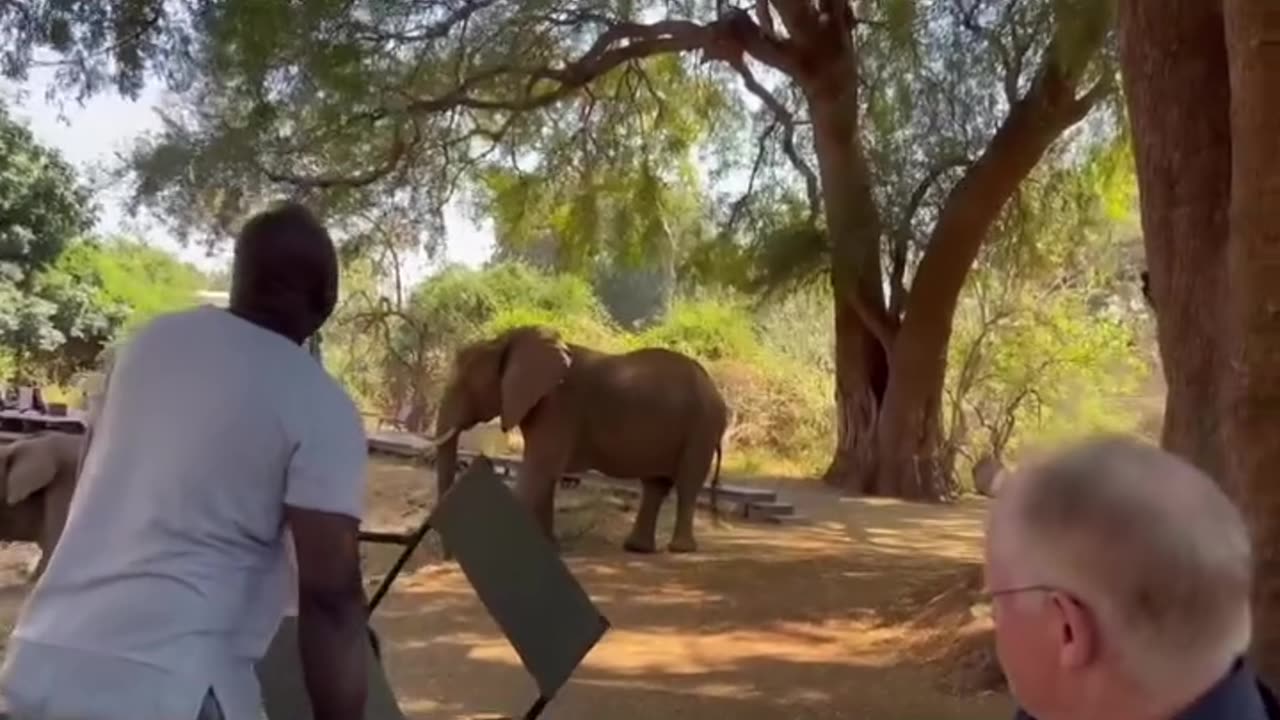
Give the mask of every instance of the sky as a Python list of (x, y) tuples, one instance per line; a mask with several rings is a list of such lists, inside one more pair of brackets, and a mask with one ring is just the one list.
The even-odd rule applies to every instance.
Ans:
[[(115, 152), (126, 148), (131, 141), (142, 133), (159, 128), (159, 121), (154, 111), (161, 95), (154, 85), (145, 89), (138, 101), (131, 101), (110, 92), (103, 92), (80, 104), (72, 97), (50, 102), (45, 98), (52, 76), (52, 68), (35, 68), (25, 86), (5, 86), (3, 96), (10, 101), (9, 109), (16, 118), (27, 123), (37, 140), (56, 149), (89, 180), (95, 167), (114, 162)], [(201, 247), (183, 247), (160, 226), (149, 219), (130, 216), (124, 202), (124, 188), (101, 188), (95, 196), (100, 208), (97, 232), (104, 234), (128, 234), (149, 244), (172, 252), (203, 269), (210, 270), (224, 266), (229, 260), (227, 252), (211, 256)], [(446, 260), (476, 266), (485, 261), (493, 250), (492, 227), (477, 227), (456, 207), (446, 208)], [(428, 268), (423, 257), (410, 259), (406, 272), (411, 277), (424, 275)]]

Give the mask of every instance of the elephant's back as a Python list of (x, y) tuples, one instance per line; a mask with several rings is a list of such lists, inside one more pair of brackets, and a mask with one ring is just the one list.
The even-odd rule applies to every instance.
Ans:
[(717, 384), (705, 366), (693, 358), (679, 352), (663, 348), (643, 348), (616, 357), (623, 358), (633, 355), (636, 367), (646, 368), (651, 377), (661, 379), (673, 379), (683, 391), (679, 411), (693, 413), (703, 422), (712, 426), (719, 425), (722, 432), (728, 422), (728, 408), (727, 403)]
[(624, 399), (631, 405), (678, 413), (714, 411), (718, 404), (723, 412), (723, 401), (710, 376), (700, 363), (680, 353), (660, 348), (646, 348), (615, 355), (598, 354), (584, 367), (589, 392), (599, 397)]
[(579, 366), (572, 387), (583, 416), (574, 462), (620, 477), (635, 477), (670, 474), (690, 441), (705, 437), (709, 441), (724, 425), (725, 408), (709, 377), (699, 364), (677, 353), (653, 348), (617, 355), (600, 355)]

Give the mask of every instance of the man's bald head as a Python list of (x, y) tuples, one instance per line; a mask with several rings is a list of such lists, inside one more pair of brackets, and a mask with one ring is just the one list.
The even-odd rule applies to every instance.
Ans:
[(336, 305), (338, 284), (338, 261), (332, 240), (321, 222), (304, 206), (292, 202), (279, 204), (250, 218), (241, 230), (235, 244), (230, 304), (233, 313), (300, 343), (310, 336), (326, 321)]
[(1021, 469), (1001, 485), (992, 517), (990, 552), (1001, 555), (1019, 582), (1057, 586), (1079, 597), (1093, 610), (1110, 643), (1134, 678), (1147, 686), (1204, 680), (1203, 676), (1222, 672), (1248, 647), (1251, 631), (1250, 602), (1252, 566), (1249, 538), (1240, 512), (1213, 480), (1186, 462), (1155, 447), (1127, 439), (1108, 437), (1080, 444), (1041, 463)]

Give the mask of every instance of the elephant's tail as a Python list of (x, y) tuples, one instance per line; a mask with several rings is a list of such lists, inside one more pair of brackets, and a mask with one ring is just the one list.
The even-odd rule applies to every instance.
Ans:
[(718, 524), (720, 520), (720, 516), (718, 500), (720, 481), (722, 450), (722, 443), (718, 443), (716, 449), (715, 454), (716, 460), (711, 485), (711, 505), (713, 520)]

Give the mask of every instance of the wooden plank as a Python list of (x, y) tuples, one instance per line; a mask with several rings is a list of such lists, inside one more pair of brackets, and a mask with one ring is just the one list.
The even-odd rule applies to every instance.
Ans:
[(389, 544), (403, 546), (407, 545), (413, 537), (413, 532), (375, 531), (369, 531), (361, 530), (358, 534), (359, 541), (377, 544)]
[[(718, 494), (720, 499), (741, 502), (752, 502), (771, 503), (777, 501), (777, 493), (771, 490), (721, 483)], [(575, 474), (588, 482), (600, 485), (604, 485), (628, 491), (640, 492), (641, 485), (637, 480), (615, 478), (594, 472)], [(709, 498), (711, 493), (709, 481), (701, 490), (701, 495)]]
[[(405, 457), (422, 457), (423, 452), (431, 446), (424, 438), (406, 433), (392, 432), (375, 432), (369, 434), (370, 451), (401, 455)], [(597, 486), (603, 486), (633, 495), (639, 495), (642, 486), (639, 480), (613, 477), (594, 471), (586, 471), (575, 473), (567, 473), (560, 481), (561, 487), (576, 487), (584, 481)], [(777, 492), (771, 490), (721, 482), (718, 494), (720, 501), (737, 504), (752, 503), (767, 506), (778, 504)], [(506, 455), (487, 455), (472, 451), (458, 451), (460, 472), (481, 456), (487, 457), (499, 476), (509, 483), (517, 476), (521, 462), (521, 457)], [(700, 491), (700, 505), (710, 500), (711, 490), (709, 481)], [(770, 512), (781, 509), (769, 507)]]
[(397, 432), (376, 431), (367, 434), (367, 443), (371, 452), (375, 452), (409, 458), (421, 457), (431, 449), (431, 444), (423, 437), (409, 433)]
[(84, 412), (76, 409), (68, 409), (67, 415), (52, 415), (30, 411), (6, 410), (0, 410), (0, 422), (13, 421), (46, 425), (76, 425), (81, 427), (85, 425)]
[(0, 430), (0, 443), (6, 443), (31, 437), (39, 433), (49, 431), (67, 432), (78, 435), (83, 434), (83, 431), (69, 431), (63, 428), (36, 427), (38, 428), (10, 429)]
[(761, 518), (770, 519), (785, 516), (789, 516), (794, 514), (794, 508), (790, 503), (780, 502), (771, 502), (767, 503), (761, 502), (751, 502), (746, 504), (745, 511), (746, 518)]

